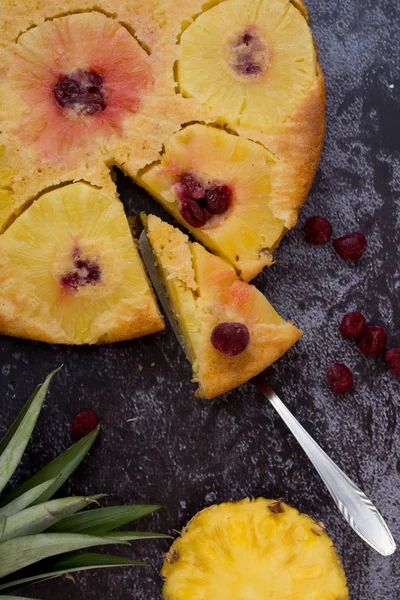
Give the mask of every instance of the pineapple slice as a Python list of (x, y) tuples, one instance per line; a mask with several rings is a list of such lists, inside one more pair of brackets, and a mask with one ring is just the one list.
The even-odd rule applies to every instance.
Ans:
[(101, 145), (106, 144), (112, 135), (121, 135), (124, 121), (139, 110), (142, 99), (152, 86), (152, 73), (147, 54), (127, 29), (112, 19), (98, 12), (68, 15), (44, 22), (19, 36), (10, 58), (10, 70), (7, 77), (7, 89), (13, 96), (14, 104), (11, 114), (5, 114), (3, 118), (15, 120), (20, 141), (33, 145), (37, 154), (42, 158), (63, 164), (80, 151), (88, 150), (94, 143)]
[(165, 580), (162, 597), (166, 600), (307, 600), (348, 600), (349, 595), (344, 572), (332, 541), (324, 531), (323, 527), (308, 516), (282, 502), (260, 498), (252, 501), (247, 498), (241, 501), (212, 506), (198, 513), (182, 532), (182, 536), (175, 541), (167, 554), (162, 573)]
[[(196, 124), (184, 128), (167, 141), (161, 162), (150, 167), (139, 176), (138, 182), (157, 198), (162, 205), (200, 241), (233, 264), (246, 282), (256, 276), (264, 266), (272, 263), (271, 253), (285, 232), (285, 222), (276, 215), (271, 185), (278, 160), (261, 145), (212, 126)], [(225, 191), (226, 205), (209, 207), (207, 195), (214, 194), (214, 200)], [(193, 217), (193, 202), (206, 216), (206, 220), (200, 220)], [(193, 189), (186, 189), (190, 184)]]
[(200, 384), (196, 396), (210, 399), (244, 383), (270, 365), (287, 351), (300, 337), (302, 332), (292, 324), (284, 321), (260, 292), (253, 286), (239, 280), (233, 267), (223, 260), (207, 252), (201, 245), (189, 242), (186, 235), (154, 216), (142, 217), (159, 267), (161, 276), (184, 337), (188, 357), (192, 364), (195, 381)]
[(163, 329), (163, 324), (131, 234), (122, 205), (115, 195), (110, 195), (83, 182), (78, 182), (44, 194), (13, 223), (0, 238), (0, 332), (5, 334), (53, 343), (74, 344), (120, 341), (152, 333)]
[(288, 0), (227, 0), (203, 12), (181, 35), (182, 54), (177, 66), (178, 83), (184, 96), (196, 98), (209, 107), (232, 128), (242, 126), (261, 131), (277, 126), (291, 116), (298, 103), (304, 98), (317, 80), (317, 58), (311, 31), (302, 13)]

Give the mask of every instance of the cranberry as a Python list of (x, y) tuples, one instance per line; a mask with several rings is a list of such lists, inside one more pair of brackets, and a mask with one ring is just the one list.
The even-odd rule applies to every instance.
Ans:
[(103, 82), (103, 77), (95, 71), (80, 69), (71, 74), (63, 76), (56, 84), (54, 88), (54, 94), (56, 101), (60, 108), (72, 109), (81, 114), (88, 115), (92, 115), (105, 110), (106, 106), (104, 95)]
[(400, 348), (394, 348), (387, 352), (386, 353), (385, 358), (387, 365), (389, 371), (394, 375), (400, 375)]
[(387, 335), (386, 331), (383, 327), (377, 326), (368, 326), (364, 331), (358, 343), (358, 347), (361, 352), (367, 356), (377, 356), (383, 352), (385, 348), (387, 340)]
[(188, 224), (195, 228), (201, 227), (205, 225), (208, 219), (208, 214), (194, 199), (188, 198), (181, 202), (180, 207), (180, 211), (182, 216)]
[(304, 231), (306, 240), (311, 243), (317, 245), (326, 243), (331, 238), (332, 232), (332, 227), (329, 221), (323, 217), (316, 216), (310, 218), (305, 222), (304, 227)]
[(236, 322), (220, 322), (213, 330), (211, 336), (211, 342), (214, 348), (225, 355), (232, 356), (236, 356), (242, 353), (246, 349), (250, 342), (250, 334), (248, 328), (244, 324)]
[(342, 336), (347, 339), (357, 339), (361, 335), (365, 328), (366, 322), (365, 316), (358, 312), (349, 312), (344, 315), (340, 324), (339, 330)]
[(90, 285), (94, 285), (100, 281), (102, 273), (100, 268), (96, 262), (88, 259), (84, 260), (80, 258), (78, 253), (77, 255), (75, 250), (73, 254), (74, 258), (74, 268), (70, 271), (63, 274), (60, 281), (62, 287), (67, 291), (76, 290), (80, 287)]
[(180, 187), (184, 195), (183, 199), (188, 197), (197, 200), (199, 200), (204, 197), (205, 189), (203, 183), (199, 180), (191, 173), (186, 173), (182, 178), (180, 182)]
[(212, 214), (221, 214), (225, 213), (228, 209), (231, 203), (232, 197), (232, 192), (229, 186), (225, 185), (221, 185), (211, 184), (205, 191), (204, 201), (206, 209)]
[(74, 420), (71, 426), (71, 431), (76, 437), (81, 438), (85, 437), (89, 433), (96, 428), (99, 423), (99, 420), (96, 414), (92, 410), (87, 410), (77, 415)]
[(360, 232), (356, 232), (333, 240), (333, 246), (338, 255), (344, 260), (352, 260), (356, 261), (360, 259), (367, 247), (367, 240), (365, 236)]
[(352, 388), (353, 382), (353, 376), (350, 370), (346, 365), (339, 363), (333, 363), (327, 371), (327, 376), (328, 382), (330, 389), (333, 393), (342, 394), (348, 392)]

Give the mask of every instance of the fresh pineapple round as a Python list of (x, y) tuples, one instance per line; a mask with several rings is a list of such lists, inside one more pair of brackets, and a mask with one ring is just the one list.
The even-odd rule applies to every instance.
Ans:
[(269, 500), (262, 498), (252, 500), (248, 499), (212, 506), (198, 513), (183, 531), (181, 537), (175, 541), (166, 555), (162, 573), (165, 580), (163, 595), (164, 600), (265, 600), (275, 598), (281, 600), (348, 600), (349, 595), (344, 572), (332, 541), (325, 532), (322, 525), (279, 500)]

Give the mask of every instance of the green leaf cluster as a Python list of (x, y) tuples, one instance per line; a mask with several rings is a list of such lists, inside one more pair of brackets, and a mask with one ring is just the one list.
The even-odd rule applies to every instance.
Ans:
[[(145, 566), (145, 563), (123, 557), (82, 551), (93, 547), (128, 543), (133, 540), (167, 537), (161, 534), (136, 531), (114, 531), (119, 528), (159, 509), (157, 505), (140, 505), (116, 506), (80, 511), (96, 503), (106, 495), (101, 494), (88, 497), (78, 496), (53, 499), (54, 495), (79, 465), (91, 448), (100, 430), (99, 426), (85, 437), (76, 443), (16, 489), (0, 497), (0, 600), (10, 600), (18, 597), (7, 595), (26, 585), (78, 571), (111, 567)], [(34, 429), (51, 381), (59, 368), (47, 377), (44, 383), (37, 387), (0, 443), (0, 490), (1, 494), (17, 468)], [(20, 596), (18, 600), (28, 600)]]

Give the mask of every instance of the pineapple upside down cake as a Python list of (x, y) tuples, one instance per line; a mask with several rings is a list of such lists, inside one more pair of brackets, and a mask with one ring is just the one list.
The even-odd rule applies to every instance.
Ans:
[[(123, 0), (99, 0), (95, 5), (89, 0), (2, 0), (0, 19), (0, 333), (56, 343), (76, 344), (117, 341), (160, 331), (164, 326), (114, 184), (113, 167), (117, 167), (148, 191), (198, 241), (214, 254), (207, 252), (201, 245), (181, 241), (183, 252), (193, 257), (196, 290), (185, 282), (185, 296), (216, 296), (219, 307), (225, 284), (237, 290), (223, 311), (224, 321), (245, 325), (245, 312), (251, 323), (293, 332), (282, 342), (263, 336), (265, 350), (259, 349), (259, 369), (273, 361), (297, 339), (299, 330), (281, 320), (269, 304), (245, 284), (272, 263), (272, 254), (287, 230), (295, 225), (299, 209), (306, 198), (315, 173), (323, 141), (325, 109), (324, 81), (303, 0)], [(187, 336), (203, 393), (209, 395), (193, 336)], [(210, 279), (213, 269), (227, 277), (223, 285)], [(173, 290), (175, 280), (166, 281), (175, 300), (181, 296)], [(216, 368), (210, 355), (208, 369)], [(161, 223), (153, 228), (165, 231)]]

